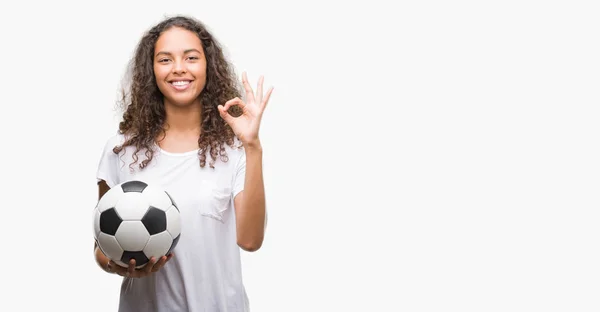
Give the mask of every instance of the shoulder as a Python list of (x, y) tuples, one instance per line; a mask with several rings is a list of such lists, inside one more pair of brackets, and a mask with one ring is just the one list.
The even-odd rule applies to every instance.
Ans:
[(107, 145), (111, 145), (115, 146), (120, 145), (124, 143), (126, 139), (126, 136), (123, 134), (119, 132), (116, 132), (116, 133), (112, 135), (107, 138), (106, 143)]
[(97, 173), (97, 179), (99, 183), (101, 180), (105, 181), (108, 187), (112, 187), (120, 181), (118, 160), (119, 156), (114, 152), (114, 148), (123, 143), (124, 136), (118, 133), (117, 133), (110, 136), (104, 141), (104, 145), (102, 149), (102, 153), (99, 161)]
[[(126, 138), (123, 134), (117, 132), (117, 133), (114, 134), (108, 137), (103, 141), (102, 152), (102, 158), (105, 159), (113, 159), (119, 157), (117, 156), (119, 155), (114, 152), (115, 148), (120, 146), (125, 142)], [(122, 151), (121, 153), (118, 154), (122, 154)]]
[(116, 133), (108, 137), (104, 142), (104, 149), (105, 153), (108, 152), (112, 152), (112, 150), (116, 147), (121, 145), (125, 142), (126, 138), (126, 136), (125, 135), (120, 133), (121, 132), (116, 132)]

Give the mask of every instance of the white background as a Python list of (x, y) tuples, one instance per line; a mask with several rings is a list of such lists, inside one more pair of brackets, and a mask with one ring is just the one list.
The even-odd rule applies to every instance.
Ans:
[(119, 117), (113, 109), (124, 68), (143, 32), (164, 17), (179, 13), (192, 15), (204, 21), (224, 46), (238, 73), (246, 69), (253, 84), (264, 73), (266, 85), (275, 87), (261, 130), (270, 218), (267, 236), (261, 251), (244, 255), (244, 277), (253, 311), (598, 311), (600, 307), (599, 145), (600, 13), (593, 1), (368, 1), (179, 1), (60, 2), (56, 1), (4, 3), (0, 11), (2, 126), (2, 215), (0, 219), (2, 262), (0, 302), (4, 311), (116, 311), (120, 278), (100, 272), (93, 260), (91, 211), (97, 200), (95, 173), (103, 143), (115, 132)]

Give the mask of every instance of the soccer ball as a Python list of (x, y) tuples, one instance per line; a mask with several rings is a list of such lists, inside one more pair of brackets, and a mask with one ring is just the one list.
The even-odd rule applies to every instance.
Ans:
[(116, 185), (103, 195), (94, 209), (93, 220), (94, 237), (102, 252), (110, 259), (121, 266), (128, 267), (130, 259), (135, 259), (137, 268), (143, 268), (152, 256), (158, 259), (164, 255), (168, 255), (176, 246), (179, 240), (181, 231), (180, 212), (170, 195), (165, 191), (157, 187), (141, 181), (133, 180)]

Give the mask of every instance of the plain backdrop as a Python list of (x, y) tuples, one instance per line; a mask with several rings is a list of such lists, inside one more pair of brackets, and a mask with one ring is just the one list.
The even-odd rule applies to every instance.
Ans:
[(264, 246), (256, 253), (243, 253), (243, 273), (253, 312), (336, 311), (598, 311), (600, 307), (599, 147), (600, 13), (595, 1), (179, 1), (11, 1), (0, 9), (1, 168), (0, 247), (2, 254), (0, 303), (2, 311), (117, 311), (120, 278), (100, 272), (93, 259), (91, 211), (97, 200), (95, 173), (104, 142), (115, 132), (120, 117), (115, 109), (118, 88), (131, 54), (143, 32), (164, 17), (185, 13), (203, 21), (223, 45), (238, 74), (246, 70), (254, 86), (260, 74), (275, 89), (263, 120), (264, 170), (270, 218)]

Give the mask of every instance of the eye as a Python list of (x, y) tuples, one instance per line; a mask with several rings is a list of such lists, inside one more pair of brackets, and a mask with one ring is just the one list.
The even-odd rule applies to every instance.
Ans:
[(157, 62), (161, 63), (165, 63), (169, 61), (169, 59), (165, 58), (163, 59), (161, 59)]
[(200, 58), (196, 56), (190, 56), (189, 59), (192, 60), (197, 60)]

